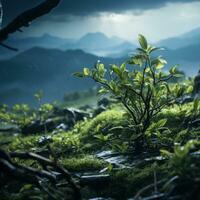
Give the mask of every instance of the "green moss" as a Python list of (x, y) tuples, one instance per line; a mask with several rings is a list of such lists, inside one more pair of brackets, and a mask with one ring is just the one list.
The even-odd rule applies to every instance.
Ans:
[[(40, 145), (39, 143), (39, 139), (44, 135), (39, 135), (23, 136), (23, 137), (20, 135), (16, 137), (13, 137), (11, 143), (5, 148), (8, 149), (10, 151), (35, 151), (41, 149), (45, 147), (45, 145)], [(56, 135), (52, 135), (52, 142), (49, 143), (53, 150), (60, 151), (65, 151), (68, 149), (74, 150), (74, 149), (78, 150), (80, 145), (79, 135), (78, 134), (74, 134), (71, 132), (63, 132)]]
[(107, 148), (110, 145), (106, 142), (103, 143), (103, 142), (99, 140), (95, 137), (96, 135), (101, 134), (105, 135), (110, 134), (109, 131), (112, 128), (120, 125), (124, 123), (126, 120), (125, 121), (124, 111), (120, 109), (111, 109), (113, 110), (108, 110), (100, 114), (93, 119), (92, 119), (76, 124), (72, 132), (75, 134), (79, 133), (81, 142), (82, 143), (81, 148), (84, 151), (89, 152)]
[(94, 171), (103, 169), (106, 165), (106, 163), (104, 161), (100, 160), (93, 156), (89, 155), (84, 155), (84, 156), (72, 158), (61, 158), (61, 162), (66, 168), (67, 169), (71, 171), (86, 171), (86, 172), (90, 171)]
[(170, 130), (177, 132), (179, 132), (182, 128), (182, 124), (184, 119), (186, 115), (187, 110), (185, 109), (181, 109), (177, 106), (176, 105), (172, 107), (168, 107), (167, 109), (163, 109), (161, 113), (157, 116), (157, 119), (167, 119), (167, 121), (166, 126), (170, 128)]
[(164, 165), (155, 167), (154, 164), (146, 166), (143, 168), (123, 169), (112, 173), (112, 178), (110, 186), (106, 192), (111, 195), (114, 199), (126, 199), (134, 196), (139, 190), (148, 185), (153, 183), (154, 181), (154, 170), (156, 173), (158, 181), (159, 180), (166, 174)]
[(79, 123), (75, 126), (75, 131), (79, 132), (82, 136), (94, 135), (99, 133), (102, 132), (103, 129), (109, 126), (109, 127), (113, 127), (118, 125), (124, 121), (124, 111), (119, 109), (115, 109), (117, 110), (109, 110), (102, 113), (95, 117), (94, 119)]
[(51, 144), (52, 147), (58, 150), (59, 149), (61, 151), (66, 151), (67, 149), (72, 150), (77, 150), (75, 151), (79, 150), (81, 144), (80, 141), (80, 134), (76, 133), (72, 132), (74, 131), (69, 131), (67, 132), (62, 132), (57, 134), (52, 137), (53, 138), (53, 142)]
[(40, 137), (39, 135), (26, 136), (22, 137), (20, 134), (19, 136), (15, 137), (12, 142), (8, 145), (8, 150), (11, 151), (28, 151), (32, 150), (32, 151), (36, 150), (36, 149), (38, 146), (38, 141)]

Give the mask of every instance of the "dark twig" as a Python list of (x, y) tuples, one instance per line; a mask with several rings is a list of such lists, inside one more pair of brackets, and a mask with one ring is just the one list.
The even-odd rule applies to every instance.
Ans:
[[(27, 152), (22, 152), (20, 153), (16, 152), (8, 154), (2, 150), (0, 150), (0, 169), (1, 169), (0, 173), (7, 177), (8, 177), (12, 180), (17, 180), (23, 183), (29, 183), (33, 184), (37, 186), (41, 189), (44, 190), (43, 186), (41, 182), (44, 179), (46, 179), (54, 186), (59, 183), (59, 179), (57, 178), (56, 173), (61, 175), (59, 176), (61, 177), (67, 181), (68, 185), (74, 192), (74, 199), (77, 200), (81, 199), (80, 189), (79, 188), (72, 178), (70, 174), (66, 169), (61, 166), (59, 166), (56, 162), (49, 160), (49, 159), (33, 153)], [(12, 161), (11, 158), (17, 158), (27, 160), (35, 160), (43, 166), (46, 166), (46, 169), (48, 166), (52, 167), (52, 171), (48, 171), (44, 169), (43, 170), (30, 167), (26, 166), (23, 166)], [(48, 188), (46, 188), (45, 193), (46, 193), (52, 198), (53, 198), (52, 194)], [(59, 190), (58, 192), (55, 193), (59, 193)]]
[(7, 26), (0, 30), (0, 45), (1, 45), (11, 50), (17, 50), (4, 44), (1, 43), (8, 38), (10, 34), (11, 34), (17, 31), (22, 31), (21, 28), (26, 27), (28, 27), (32, 21), (48, 13), (59, 4), (61, 0), (47, 0), (37, 6), (26, 11), (22, 13), (9, 23)]

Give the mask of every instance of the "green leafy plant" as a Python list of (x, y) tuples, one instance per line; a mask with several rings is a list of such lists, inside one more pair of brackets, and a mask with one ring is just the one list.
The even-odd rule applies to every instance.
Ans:
[(13, 107), (12, 111), (14, 112), (12, 113), (11, 114), (13, 122), (15, 122), (17, 124), (21, 127), (25, 126), (28, 122), (30, 122), (31, 119), (29, 114), (30, 110), (30, 107), (26, 104), (15, 104)]
[(182, 146), (178, 144), (175, 144), (174, 148), (174, 152), (172, 153), (166, 150), (161, 150), (162, 155), (170, 159), (169, 162), (170, 167), (172, 167), (173, 171), (174, 174), (177, 175), (183, 176), (187, 176), (190, 178), (192, 172), (191, 170), (194, 166), (190, 165), (192, 164), (192, 160), (194, 156), (191, 154), (196, 150), (198, 150), (200, 145), (199, 141), (195, 140), (189, 140), (186, 144)]
[(49, 115), (53, 110), (53, 108), (54, 108), (52, 104), (46, 103), (42, 105), (41, 105), (39, 109), (40, 121), (43, 121), (44, 123), (45, 134), (46, 132), (47, 134), (47, 129), (45, 121), (48, 119)]
[(162, 155), (164, 155), (167, 159), (168, 157), (168, 169), (170, 177), (170, 180), (163, 186), (163, 190), (170, 195), (175, 195), (180, 197), (180, 199), (188, 200), (191, 199), (199, 199), (200, 195), (199, 194), (199, 184), (200, 176), (199, 169), (200, 165), (199, 154), (199, 150), (200, 144), (198, 140), (189, 140), (186, 144), (182, 146), (178, 144), (175, 144), (174, 151), (175, 152), (170, 152), (166, 150), (161, 150)]
[(1, 122), (6, 122), (7, 123), (11, 122), (11, 117), (9, 113), (9, 109), (7, 105), (4, 104), (0, 106), (0, 116)]
[(119, 100), (127, 110), (130, 117), (130, 125), (134, 132), (132, 139), (134, 141), (136, 150), (140, 151), (142, 147), (144, 147), (146, 143), (145, 134), (153, 119), (161, 110), (172, 103), (176, 97), (178, 97), (183, 88), (179, 87), (171, 87), (168, 82), (171, 78), (180, 76), (177, 72), (176, 66), (170, 69), (168, 73), (164, 73), (162, 69), (167, 62), (160, 56), (154, 58), (152, 53), (160, 49), (149, 45), (145, 37), (139, 34), (139, 42), (140, 46), (137, 50), (137, 53), (132, 56), (128, 61), (126, 61), (119, 66), (113, 63), (108, 71), (103, 64), (98, 62), (94, 69), (84, 68), (81, 73), (75, 73), (76, 76), (81, 77), (89, 77), (101, 85), (100, 93), (110, 93), (115, 98)]
[(38, 92), (34, 94), (35, 99), (36, 99), (39, 104), (40, 107), (41, 103), (41, 102), (44, 95), (42, 90), (39, 90)]
[(41, 90), (40, 90), (34, 94), (34, 96), (38, 104), (39, 109), (38, 116), (39, 114), (39, 119), (41, 122), (42, 118), (42, 113), (40, 112), (40, 108), (42, 105), (42, 99), (44, 95), (43, 91)]

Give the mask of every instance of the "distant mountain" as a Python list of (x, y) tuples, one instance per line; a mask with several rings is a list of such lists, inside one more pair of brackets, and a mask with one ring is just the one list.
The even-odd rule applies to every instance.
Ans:
[(197, 28), (193, 30), (179, 36), (161, 41), (157, 44), (156, 45), (158, 46), (167, 47), (166, 50), (161, 52), (161, 54), (165, 56), (168, 61), (169, 65), (175, 64), (179, 64), (181, 69), (185, 71), (187, 75), (193, 75), (197, 73), (197, 72), (200, 68), (200, 54), (199, 56), (200, 48), (200, 28)]
[[(155, 56), (161, 55), (167, 60), (168, 64), (167, 68), (168, 67), (169, 68), (174, 65), (179, 65), (181, 70), (182, 70), (189, 76), (194, 76), (200, 69), (200, 54), (199, 56), (200, 48), (200, 41), (195, 44), (188, 45), (180, 48), (175, 49), (171, 49), (167, 48), (163, 51), (157, 52)], [(129, 46), (128, 44), (126, 49), (126, 44), (124, 50), (124, 51), (122, 51), (117, 54), (113, 54), (109, 55), (109, 57), (116, 58), (129, 56), (134, 53), (136, 48), (128, 48)], [(123, 49), (122, 46), (121, 49)]]
[(95, 49), (93, 50), (100, 49), (104, 49), (116, 46), (123, 42), (123, 40), (119, 38), (116, 37), (110, 38), (103, 34), (103, 33), (98, 32), (96, 33), (89, 33), (82, 37), (76, 44), (79, 48), (84, 49), (91, 49), (89, 50)]
[(105, 34), (98, 32), (96, 33), (89, 33), (77, 40), (73, 39), (70, 39), (62, 38), (47, 34), (41, 35), (43, 36), (35, 37), (19, 38), (13, 39), (11, 38), (6, 41), (6, 45), (7, 44), (18, 49), (20, 51), (16, 52), (11, 52), (8, 50), (2, 47), (0, 47), (0, 59), (10, 58), (24, 51), (34, 47), (55, 48), (62, 50), (77, 49), (81, 49), (89, 53), (95, 54), (99, 56), (108, 56), (108, 54), (110, 54), (111, 47), (113, 51), (117, 48), (114, 48), (126, 42), (125, 40), (115, 36), (111, 37), (107, 37)]
[(176, 49), (190, 45), (195, 45), (193, 44), (199, 43), (200, 39), (200, 28), (196, 28), (198, 29), (195, 29), (179, 36), (170, 38), (163, 40), (159, 41), (156, 45), (159, 46), (166, 47), (170, 49)]
[(115, 58), (125, 57), (129, 56), (132, 52), (134, 52), (137, 47), (137, 46), (132, 43), (125, 41), (127, 42), (124, 42), (119, 45), (114, 47), (115, 48), (110, 48), (109, 51), (111, 53), (107, 54), (109, 58), (110, 57)]
[(180, 65), (180, 69), (186, 72), (186, 74), (191, 76), (197, 74), (198, 70), (200, 70), (200, 58), (199, 54), (200, 50), (200, 41), (199, 43), (190, 45), (176, 49), (173, 50), (167, 49), (164, 51), (160, 52), (168, 61), (169, 65), (173, 65), (177, 64)]
[(91, 53), (95, 54), (99, 56), (107, 56), (113, 51), (115, 51), (116, 47), (126, 42), (125, 40), (115, 36), (111, 37), (108, 37), (104, 34), (100, 32), (95, 32), (97, 33), (89, 33), (85, 35), (73, 44), (68, 42), (62, 46), (62, 49), (81, 49), (89, 53)]
[(17, 53), (6, 49), (2, 47), (0, 47), (0, 59), (3, 59), (10, 58), (22, 52), (23, 51), (30, 49), (34, 47), (54, 48), (60, 48), (60, 46), (66, 43), (70, 43), (72, 44), (76, 41), (72, 39), (67, 39), (54, 36), (53, 36), (49, 34), (44, 34), (44, 35), (37, 37), (16, 38), (10, 38), (6, 41), (6, 45), (7, 44), (18, 49)]
[(86, 53), (81, 50), (71, 50), (63, 51), (56, 49), (48, 49), (36, 47), (26, 51), (8, 60), (0, 61), (0, 99), (1, 103), (20, 103), (24, 102), (33, 104), (34, 100), (33, 94), (37, 91), (41, 89), (44, 91), (45, 97), (44, 101), (53, 101), (58, 99), (62, 99), (64, 93), (73, 91), (86, 89), (92, 87), (94, 83), (92, 81), (85, 79), (81, 80), (77, 78), (72, 76), (72, 72), (81, 71), (84, 66), (93, 67), (94, 63), (99, 59), (104, 63), (109, 64), (115, 62), (113, 59), (107, 58), (100, 58), (91, 54)]
[(58, 37), (48, 34), (44, 34), (44, 35), (37, 37), (30, 37), (18, 39), (9, 39), (7, 42), (14, 46), (15, 46), (20, 49), (29, 49), (35, 47), (55, 48), (59, 48), (62, 44), (68, 42), (72, 43), (76, 41), (72, 39), (70, 39), (62, 38)]

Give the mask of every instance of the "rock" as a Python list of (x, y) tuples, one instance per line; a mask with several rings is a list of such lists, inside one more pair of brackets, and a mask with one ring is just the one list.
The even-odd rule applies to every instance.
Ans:
[(188, 96), (184, 96), (183, 98), (177, 100), (178, 105), (179, 104), (182, 104), (189, 103), (194, 101), (194, 97), (187, 95)]
[(69, 130), (69, 126), (63, 123), (59, 124), (56, 128), (58, 130)]
[(109, 106), (111, 102), (108, 98), (104, 97), (105, 98), (100, 99), (97, 104), (99, 106), (101, 106), (105, 107)]
[(51, 132), (49, 131), (60, 130), (65, 130), (65, 131), (70, 129), (74, 126), (76, 122), (83, 120), (88, 117), (90, 117), (92, 116), (88, 113), (87, 112), (72, 108), (68, 109), (65, 109), (55, 108), (53, 115), (48, 119), (44, 122), (42, 122), (39, 120), (35, 121), (30, 124), (23, 127), (22, 129), (22, 133), (25, 134), (30, 134), (41, 133), (46, 131)]
[[(157, 193), (159, 194), (155, 194), (148, 197), (144, 197), (130, 198), (127, 200), (133, 200), (137, 199), (144, 200), (166, 200), (166, 195), (163, 193)], [(178, 199), (180, 198), (176, 198), (173, 200)]]
[(95, 155), (97, 156), (97, 157), (102, 159), (106, 162), (110, 164), (112, 164), (113, 167), (116, 167), (121, 169), (124, 168), (130, 168), (130, 164), (128, 160), (129, 160), (129, 156), (120, 154), (121, 153), (112, 153), (112, 151), (105, 151), (101, 152)]
[(69, 124), (62, 123), (60, 124), (57, 126), (56, 126), (55, 130), (53, 130), (52, 134), (56, 134), (63, 131), (67, 131), (70, 130), (71, 126), (67, 125)]
[(93, 114), (95, 116), (96, 116), (101, 113), (105, 111), (106, 111), (106, 107), (102, 106), (97, 107), (94, 111)]
[(86, 115), (88, 118), (88, 115), (84, 112), (79, 112), (79, 110), (75, 109), (69, 109), (61, 112), (65, 112), (66, 113), (59, 116), (55, 115), (54, 118), (50, 118), (45, 121), (46, 122), (42, 122), (39, 120), (35, 121), (30, 124), (23, 127), (22, 129), (22, 133), (25, 134), (30, 134), (41, 133), (46, 131), (51, 132), (49, 131), (60, 130), (64, 130), (66, 131), (72, 128), (78, 120), (79, 121), (85, 119)]
[(82, 111), (78, 109), (70, 108), (72, 109), (68, 109), (69, 111), (73, 113), (75, 120), (76, 121), (84, 120), (85, 118), (90, 117), (92, 116), (88, 113), (84, 111)]
[(47, 131), (52, 131), (55, 127), (56, 126), (54, 120), (52, 119), (48, 119), (44, 122), (42, 122), (39, 120), (35, 121), (30, 124), (23, 127), (22, 130), (22, 134), (30, 134), (41, 133)]
[[(106, 162), (112, 165), (114, 169), (118, 169), (131, 168), (135, 166), (142, 166), (147, 163), (159, 162), (163, 162), (165, 159), (164, 157), (156, 155), (152, 157), (151, 155), (147, 154), (148, 155), (144, 154), (139, 156), (133, 154), (132, 152), (128, 153), (114, 153), (111, 151), (103, 151), (101, 152), (96, 154), (97, 158), (103, 159)], [(105, 167), (104, 169), (99, 172), (101, 173), (107, 171), (107, 170)]]
[(53, 142), (53, 140), (51, 136), (47, 135), (43, 136), (41, 136), (38, 141), (39, 145), (45, 145), (51, 142)]
[(54, 115), (57, 116), (63, 116), (75, 119), (75, 121), (79, 120), (83, 120), (86, 117), (90, 117), (90, 113), (77, 109), (73, 108), (61, 108), (55, 107), (54, 110)]
[(86, 105), (82, 106), (78, 109), (85, 111), (92, 110), (93, 108), (93, 107), (89, 105)]
[(109, 151), (103, 151), (96, 154), (97, 157), (101, 158), (113, 155), (112, 151), (108, 150)]
[(33, 123), (27, 125), (22, 128), (22, 134), (32, 134), (39, 133), (44, 131), (44, 128), (41, 124), (40, 120), (39, 120), (32, 122)]
[(98, 187), (96, 188), (102, 187), (106, 187), (110, 182), (110, 175), (108, 174), (102, 174), (104, 175), (100, 174), (100, 175), (98, 174), (96, 175), (84, 175), (80, 177), (80, 184), (83, 186)]
[(3, 122), (0, 126), (0, 132), (5, 133), (12, 133), (13, 134), (21, 132), (20, 131), (19, 127), (15, 125), (4, 123)]
[(189, 127), (197, 128), (200, 127), (200, 118), (197, 119), (189, 123)]
[(70, 127), (74, 126), (76, 122), (83, 120), (87, 118), (90, 118), (91, 116), (91, 114), (87, 112), (77, 109), (73, 108), (66, 108), (62, 109), (58, 108), (55, 108), (54, 112), (54, 116), (61, 116), (66, 118), (68, 122), (67, 125), (69, 125), (69, 127)]
[(96, 197), (97, 198), (88, 199), (91, 200), (114, 200), (112, 198), (108, 198)]

